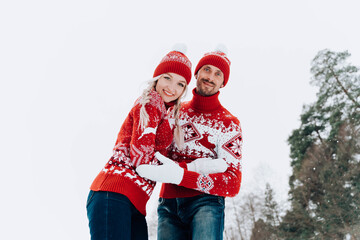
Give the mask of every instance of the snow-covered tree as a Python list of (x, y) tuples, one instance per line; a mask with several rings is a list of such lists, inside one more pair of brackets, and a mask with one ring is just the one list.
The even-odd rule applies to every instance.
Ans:
[(305, 106), (301, 118), (301, 126), (292, 133), (288, 140), (290, 145), (293, 173), (290, 179), (290, 198), (292, 206), (283, 219), (280, 228), (285, 238), (298, 239), (343, 239), (348, 234), (357, 234), (354, 230), (360, 223), (360, 163), (359, 159), (360, 149), (359, 141), (360, 137), (360, 78), (358, 74), (359, 68), (351, 65), (346, 61), (350, 55), (347, 51), (338, 53), (327, 50), (321, 50), (312, 61), (311, 71), (313, 75), (312, 84), (320, 88), (317, 94), (318, 99), (315, 103)]

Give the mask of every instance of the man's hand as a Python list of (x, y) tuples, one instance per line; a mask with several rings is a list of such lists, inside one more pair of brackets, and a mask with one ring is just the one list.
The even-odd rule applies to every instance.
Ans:
[(227, 170), (228, 166), (225, 160), (223, 159), (200, 158), (199, 158), (187, 164), (187, 169), (190, 171), (196, 172), (200, 174), (204, 174), (221, 173), (225, 172)]
[(161, 165), (139, 165), (136, 169), (136, 171), (141, 177), (149, 179), (157, 182), (170, 183), (178, 185), (182, 181), (184, 173), (184, 169), (182, 168), (172, 160), (164, 156), (158, 152), (157, 153), (156, 151), (155, 156), (161, 163), (164, 163)]

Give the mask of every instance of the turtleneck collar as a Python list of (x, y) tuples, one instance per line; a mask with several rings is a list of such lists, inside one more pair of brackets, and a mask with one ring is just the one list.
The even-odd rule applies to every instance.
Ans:
[(190, 102), (190, 106), (196, 110), (202, 112), (211, 112), (215, 110), (220, 107), (221, 107), (218, 97), (220, 93), (219, 90), (216, 94), (209, 96), (202, 96), (196, 93), (196, 88), (194, 88), (192, 92), (193, 92), (193, 97), (191, 101)]
[(176, 101), (174, 101), (170, 102), (166, 103), (168, 102), (164, 102), (166, 109), (168, 109), (173, 106), (175, 105)]

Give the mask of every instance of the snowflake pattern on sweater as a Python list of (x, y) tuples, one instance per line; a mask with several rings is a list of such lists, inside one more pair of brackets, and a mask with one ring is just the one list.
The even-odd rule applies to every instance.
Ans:
[(194, 196), (203, 193), (227, 197), (235, 196), (239, 191), (241, 183), (241, 179), (242, 141), (242, 132), (239, 120), (223, 107), (218, 100), (219, 93), (209, 97), (204, 97), (197, 95), (194, 89), (193, 93), (194, 95), (192, 101), (182, 104), (180, 122), (185, 134), (184, 148), (180, 150), (172, 143), (170, 150), (169, 157), (178, 162), (183, 166), (182, 163), (188, 163), (198, 158), (218, 158), (223, 159), (228, 163), (228, 168), (226, 172), (213, 174), (203, 175), (185, 169), (183, 178), (179, 186), (171, 184), (163, 184), (161, 189), (160, 196), (165, 198), (188, 197)]
[(142, 214), (146, 215), (146, 203), (152, 193), (155, 186), (155, 182), (143, 178), (138, 175), (135, 170), (138, 165), (143, 164), (158, 164), (158, 160), (154, 156), (156, 151), (166, 154), (167, 150), (173, 139), (173, 130), (174, 126), (169, 121), (166, 108), (160, 95), (155, 91), (150, 91), (150, 101), (144, 105), (149, 117), (148, 125), (142, 130), (139, 126), (141, 103), (141, 97), (135, 101), (134, 105), (121, 127), (114, 147), (112, 156), (105, 166), (92, 183), (90, 189), (94, 191), (109, 191), (124, 194)]

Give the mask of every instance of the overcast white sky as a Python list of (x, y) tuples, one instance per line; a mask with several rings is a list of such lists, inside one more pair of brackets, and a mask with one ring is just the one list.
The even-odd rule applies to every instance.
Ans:
[[(214, 49), (219, 42), (225, 44), (229, 51), (228, 56), (232, 63), (229, 83), (221, 92), (220, 97), (222, 104), (238, 117), (242, 125), (244, 137), (243, 162), (243, 184), (240, 194), (263, 188), (267, 181), (272, 185), (279, 199), (286, 199), (288, 178), (290, 174), (289, 148), (286, 141), (292, 130), (299, 126), (299, 118), (303, 104), (312, 102), (315, 98), (316, 89), (310, 86), (310, 63), (318, 51), (327, 48), (336, 51), (348, 50), (352, 54), (351, 61), (360, 66), (359, 1), (307, 0), (299, 1), (277, 0), (243, 1), (239, 0), (207, 1), (145, 1), (82, 1), (78, 0), (48, 1), (15, 1), (0, 2), (0, 54), (1, 158), (0, 239), (89, 239), (85, 206), (89, 185), (111, 155), (111, 150), (123, 120), (162, 57), (178, 42), (187, 43), (189, 56), (194, 66), (203, 54)], [(190, 90), (196, 85), (193, 80)]]

